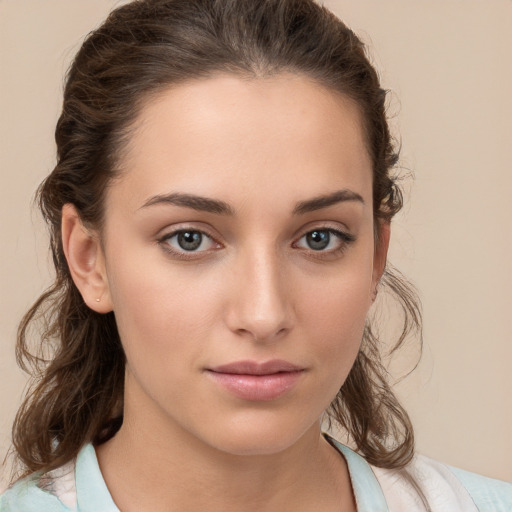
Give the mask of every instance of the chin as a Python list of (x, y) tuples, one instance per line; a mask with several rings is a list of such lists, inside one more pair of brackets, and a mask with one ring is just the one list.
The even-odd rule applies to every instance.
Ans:
[(309, 431), (316, 430), (320, 431), (320, 420), (304, 425), (304, 420), (292, 422), (280, 421), (273, 421), (269, 418), (252, 419), (247, 418), (232, 422), (215, 433), (212, 428), (208, 433), (209, 440), (203, 439), (218, 450), (232, 455), (247, 456), (260, 456), (277, 454), (285, 451), (295, 444)]

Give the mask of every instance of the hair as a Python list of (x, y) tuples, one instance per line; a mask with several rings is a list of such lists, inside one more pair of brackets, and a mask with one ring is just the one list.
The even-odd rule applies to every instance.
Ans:
[[(393, 171), (399, 156), (389, 130), (386, 113), (386, 93), (360, 39), (331, 12), (313, 0), (137, 0), (113, 10), (104, 23), (87, 36), (68, 71), (61, 114), (56, 127), (57, 165), (38, 189), (37, 201), (48, 227), (56, 279), (24, 316), (19, 327), (16, 353), (19, 365), (32, 375), (32, 384), (16, 416), (13, 428), (13, 444), (18, 463), (25, 473), (51, 470), (73, 459), (85, 442), (102, 443), (114, 436), (122, 423), (125, 359), (113, 312), (101, 315), (88, 308), (73, 282), (63, 251), (61, 232), (61, 211), (66, 202), (74, 204), (84, 224), (100, 230), (104, 219), (104, 190), (122, 171), (118, 165), (121, 152), (129, 141), (130, 129), (148, 98), (176, 84), (225, 72), (253, 79), (288, 72), (304, 76), (355, 101), (361, 112), (367, 147), (373, 166), (373, 198), (375, 233), (378, 239), (381, 222), (389, 222), (402, 206), (402, 194)], [(346, 380), (328, 411), (330, 420), (344, 429), (356, 449), (372, 464), (387, 468), (404, 469), (414, 454), (414, 432), (408, 416), (391, 389), (382, 350), (383, 342), (367, 319), (359, 354)], [(413, 288), (388, 265), (381, 284), (396, 298), (402, 311), (403, 325), (398, 339), (389, 344), (393, 353), (414, 330), (421, 334), (420, 305)]]

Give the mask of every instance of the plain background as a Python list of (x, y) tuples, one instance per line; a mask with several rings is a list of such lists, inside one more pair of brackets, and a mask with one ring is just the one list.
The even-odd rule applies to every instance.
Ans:
[[(407, 206), (395, 221), (390, 260), (418, 286), (424, 306), (425, 332), (424, 354), (418, 369), (397, 387), (415, 423), (419, 451), (448, 463), (497, 478), (512, 480), (512, 364), (511, 302), (512, 278), (512, 150), (512, 0), (328, 0), (324, 2), (367, 42), (385, 88), (392, 90), (390, 113), (395, 134), (402, 141), (402, 167), (415, 173), (414, 184), (407, 186)], [(45, 229), (31, 202), (36, 187), (55, 164), (53, 133), (61, 102), (63, 76), (84, 35), (99, 24), (110, 9), (119, 2), (111, 0), (0, 0), (0, 212), (1, 232), (0, 307), (0, 449), (3, 456), (9, 444), (10, 427), (26, 381), (14, 360), (15, 331), (21, 316), (50, 281)]]

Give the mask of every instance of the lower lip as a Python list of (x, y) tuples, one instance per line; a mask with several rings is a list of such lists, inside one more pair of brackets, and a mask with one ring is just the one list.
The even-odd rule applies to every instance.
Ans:
[(282, 372), (273, 374), (263, 375), (231, 374), (208, 371), (210, 377), (225, 388), (229, 392), (243, 399), (253, 401), (270, 401), (278, 398), (292, 389), (301, 377), (303, 371)]

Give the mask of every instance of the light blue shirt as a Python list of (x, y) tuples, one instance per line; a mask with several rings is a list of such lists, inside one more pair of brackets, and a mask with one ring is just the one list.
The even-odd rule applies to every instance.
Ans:
[[(43, 489), (38, 486), (40, 475), (36, 473), (17, 482), (0, 497), (0, 512), (119, 512), (109, 492), (101, 473), (94, 448), (91, 444), (86, 444), (78, 455), (75, 466), (74, 487), (76, 491), (76, 507), (67, 506), (49, 489)], [(452, 503), (448, 494), (460, 494), (462, 489), (463, 496), (455, 499), (454, 503), (469, 503), (473, 510), (480, 512), (512, 512), (512, 484), (488, 478), (446, 466), (429, 459), (418, 464), (419, 476), (426, 466), (432, 489), (442, 489), (441, 496), (436, 497), (434, 493), (425, 493), (433, 512), (467, 512), (471, 509), (459, 504), (457, 510), (445, 508), (443, 504)], [(399, 503), (395, 500), (407, 499), (400, 489), (401, 482), (399, 478), (394, 480), (390, 479), (390, 470), (374, 469), (359, 454), (329, 437), (332, 444), (337, 448), (347, 461), (357, 506), (358, 512), (415, 512), (410, 508), (406, 508), (409, 502)], [(429, 471), (431, 467), (439, 467), (453, 475), (457, 485), (452, 482), (446, 483), (447, 479), (442, 473)], [(394, 508), (390, 508), (388, 500), (391, 495)], [(390, 480), (394, 485), (389, 486)]]

